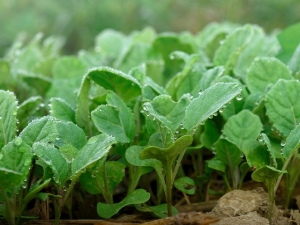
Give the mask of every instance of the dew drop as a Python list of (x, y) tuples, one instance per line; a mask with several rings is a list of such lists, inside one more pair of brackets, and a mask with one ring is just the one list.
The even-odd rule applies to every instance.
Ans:
[(209, 116), (209, 119), (212, 119), (214, 115), (210, 115), (212, 116)]
[(258, 141), (261, 142), (263, 141), (263, 137), (261, 133), (258, 138)]
[(240, 155), (241, 158), (245, 157), (244, 156), (243, 152), (241, 152)]
[(17, 112), (15, 111), (13, 111), (12, 115), (15, 116), (17, 115)]
[(203, 91), (201, 90), (197, 93), (200, 95), (204, 94), (203, 93)]
[(190, 96), (191, 101), (193, 98), (193, 96)]
[(242, 101), (242, 94), (238, 94), (236, 98), (236, 100), (240, 101), (241, 99)]
[(212, 115), (217, 116), (219, 114), (216, 112)]
[(180, 132), (177, 130), (174, 132), (177, 134)]
[(157, 119), (154, 117), (153, 120), (154, 121)]
[(0, 121), (2, 118), (2, 116), (0, 116)]
[(45, 107), (45, 105), (46, 104), (42, 103), (39, 105), (41, 108)]
[(281, 145), (283, 148), (286, 144), (285, 140), (282, 140), (281, 143)]
[(2, 152), (1, 154), (0, 152), (0, 160), (2, 160), (3, 156)]

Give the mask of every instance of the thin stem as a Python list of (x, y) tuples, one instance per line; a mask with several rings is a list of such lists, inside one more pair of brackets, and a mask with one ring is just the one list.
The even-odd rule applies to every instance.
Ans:
[(172, 216), (172, 187), (173, 181), (172, 166), (172, 162), (167, 161), (166, 164), (166, 196), (167, 205), (168, 215), (169, 217)]
[(186, 149), (184, 149), (180, 154), (176, 163), (175, 168), (173, 174), (172, 185), (174, 182), (174, 178), (175, 180), (176, 175), (181, 164), (181, 162), (185, 153)]
[(15, 225), (15, 207), (13, 207), (13, 203), (8, 197), (6, 193), (3, 189), (3, 188), (0, 187), (0, 190), (1, 192), (5, 202), (6, 212), (7, 217), (6, 217), (8, 224), (13, 225)]
[(226, 174), (222, 174), (222, 176), (229, 191), (233, 190), (231, 188), (227, 177)]
[(275, 180), (273, 180), (267, 181), (269, 180), (266, 181), (267, 185), (269, 194), (270, 207), (269, 208), (268, 215), (268, 219), (270, 222), (271, 225), (271, 220), (273, 212), (273, 209), (275, 201), (275, 197), (274, 186)]
[[(290, 155), (289, 158), (287, 158), (281, 170), (283, 171), (286, 170), (287, 167), (290, 161), (294, 154), (292, 155)], [(276, 182), (274, 190), (274, 194), (275, 194), (278, 188), (283, 175), (282, 173), (278, 178)]]
[(113, 201), (112, 196), (109, 190), (107, 177), (106, 168), (106, 164), (104, 163), (103, 165), (104, 169), (103, 167), (103, 172), (104, 186), (105, 192), (108, 198), (108, 204), (113, 204)]

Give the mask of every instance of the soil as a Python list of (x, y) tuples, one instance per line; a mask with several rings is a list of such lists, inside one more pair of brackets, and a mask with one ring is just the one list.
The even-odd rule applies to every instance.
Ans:
[[(261, 186), (252, 190), (235, 190), (228, 193), (223, 196), (218, 200), (206, 202), (190, 204), (177, 207), (178, 211), (180, 212), (177, 216), (154, 220), (151, 216), (145, 216), (145, 213), (141, 214), (138, 213), (123, 215), (113, 219), (105, 220), (61, 220), (61, 224), (66, 225), (72, 224), (93, 225), (157, 225), (206, 225), (210, 224), (219, 225), (265, 225), (269, 224), (274, 225), (300, 225), (300, 214), (299, 210), (292, 210), (288, 213), (286, 213), (278, 207), (274, 207), (271, 223), (267, 220), (267, 214), (269, 206), (268, 194)], [(50, 220), (37, 220), (24, 223), (28, 225), (40, 224), (47, 225), (54, 224), (54, 221)], [(297, 205), (300, 205), (300, 197), (296, 197)]]

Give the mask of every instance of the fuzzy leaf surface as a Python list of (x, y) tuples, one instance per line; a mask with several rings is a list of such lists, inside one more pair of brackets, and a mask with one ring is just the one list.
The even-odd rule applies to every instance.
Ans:
[(69, 104), (64, 100), (60, 98), (53, 98), (49, 101), (51, 101), (51, 115), (56, 118), (60, 120), (69, 121), (75, 123), (75, 112)]
[(287, 137), (285, 145), (282, 149), (283, 157), (286, 159), (290, 157), (294, 154), (295, 150), (296, 152), (300, 146), (300, 138), (299, 140), (300, 134), (300, 125), (298, 124), (291, 132), (289, 136)]
[(215, 144), (216, 153), (219, 159), (225, 163), (229, 168), (233, 169), (237, 168), (241, 161), (241, 152), (238, 147), (234, 144), (230, 142), (225, 139), (219, 139)]

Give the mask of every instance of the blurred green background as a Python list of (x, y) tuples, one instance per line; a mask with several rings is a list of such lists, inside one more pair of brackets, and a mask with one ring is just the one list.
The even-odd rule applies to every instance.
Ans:
[(41, 31), (45, 36), (54, 35), (60, 35), (66, 38), (66, 42), (64, 48), (65, 53), (71, 54), (76, 52), (81, 49), (87, 49), (94, 45), (94, 37), (106, 28), (111, 28), (123, 32), (127, 34), (134, 30), (139, 30), (147, 26), (153, 26), (157, 32), (170, 31), (180, 32), (185, 30), (195, 33), (199, 32), (204, 26), (213, 21), (228, 21), (240, 24), (250, 23), (254, 23), (259, 25), (269, 32), (276, 28), (281, 29), (300, 20), (300, 0), (178, 0), (163, 0), (159, 1), (151, 0), (0, 0), (0, 56), (4, 55), (5, 52), (17, 37), (21, 37), (28, 40)]

